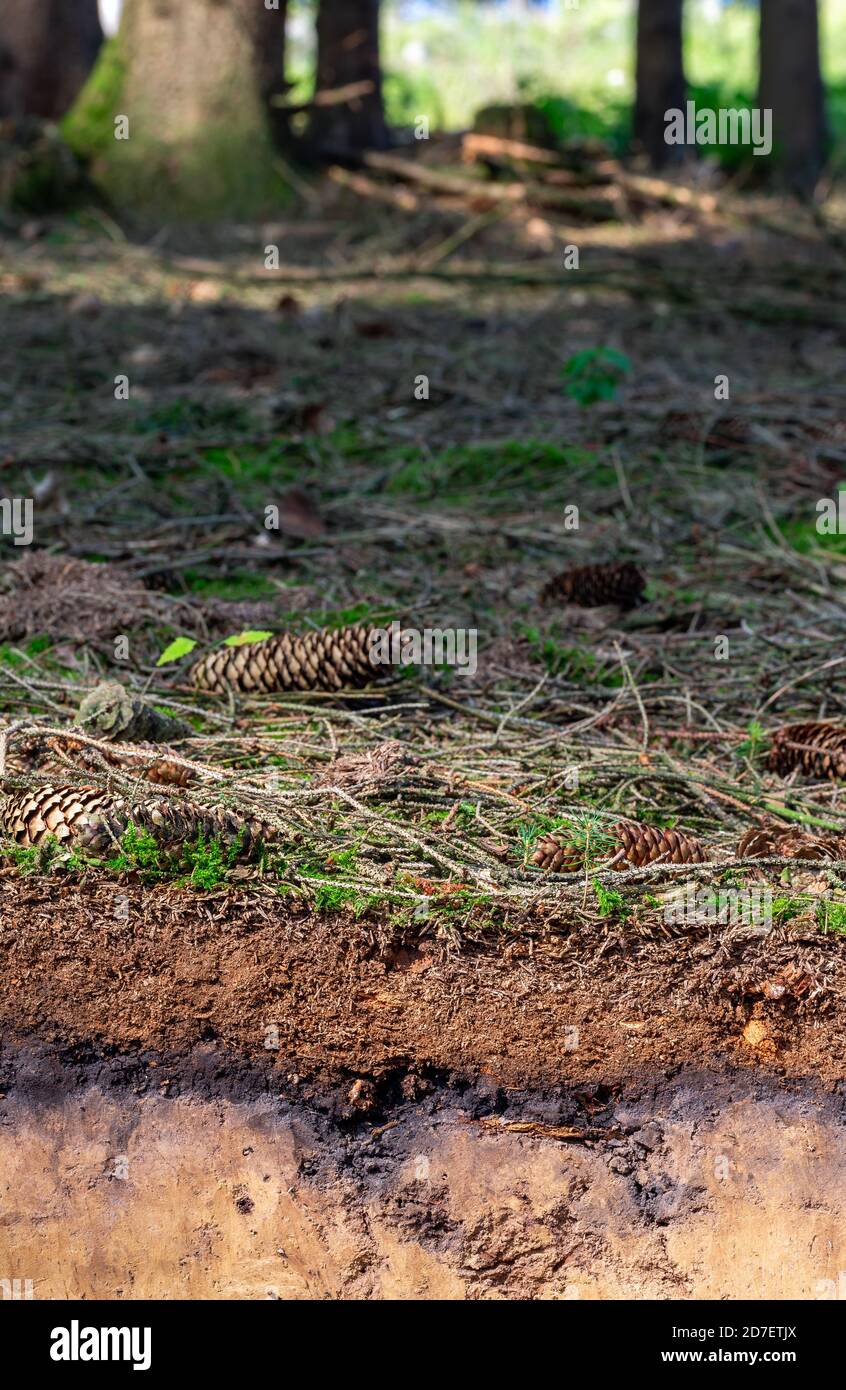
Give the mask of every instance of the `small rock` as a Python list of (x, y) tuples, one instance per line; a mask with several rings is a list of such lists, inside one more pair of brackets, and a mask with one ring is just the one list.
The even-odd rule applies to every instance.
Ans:
[(660, 1126), (654, 1121), (650, 1121), (633, 1135), (634, 1140), (642, 1147), (650, 1151), (656, 1149), (661, 1143), (663, 1139), (663, 1132)]
[(631, 1174), (633, 1166), (626, 1157), (620, 1155), (609, 1159), (608, 1166), (610, 1170), (619, 1174), (626, 1175)]

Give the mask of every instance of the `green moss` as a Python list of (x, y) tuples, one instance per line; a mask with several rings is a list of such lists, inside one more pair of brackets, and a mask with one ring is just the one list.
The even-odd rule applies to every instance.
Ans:
[(114, 146), (114, 118), (120, 111), (120, 103), (126, 72), (126, 66), (117, 34), (103, 44), (93, 71), (70, 111), (61, 122), (60, 129), (65, 140), (78, 155), (85, 158), (105, 154)]
[[(104, 45), (91, 76), (62, 124), (62, 134), (74, 152), (88, 161), (92, 178), (113, 204), (165, 215), (175, 219), (198, 220), (216, 219), (236, 210), (241, 218), (257, 217), (285, 206), (291, 196), (278, 170), (269, 133), (261, 123), (235, 118), (209, 121), (205, 127), (179, 143), (161, 138), (155, 111), (127, 111), (125, 97), (127, 65), (119, 34)], [(115, 140), (115, 116), (129, 115), (130, 139)], [(239, 104), (221, 96), (222, 108), (237, 113)]]
[(832, 933), (840, 935), (846, 935), (846, 903), (841, 903), (823, 900), (817, 904), (817, 922), (821, 930), (825, 933)]

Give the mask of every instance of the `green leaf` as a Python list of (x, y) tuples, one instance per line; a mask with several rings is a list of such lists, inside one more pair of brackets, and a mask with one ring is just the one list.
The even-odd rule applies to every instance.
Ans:
[(274, 634), (268, 631), (253, 630), (249, 630), (239, 634), (231, 636), (225, 639), (224, 645), (233, 646), (238, 646), (246, 644), (265, 640)]
[(164, 649), (156, 663), (158, 667), (180, 659), (190, 653), (198, 645), (195, 640), (179, 636)]

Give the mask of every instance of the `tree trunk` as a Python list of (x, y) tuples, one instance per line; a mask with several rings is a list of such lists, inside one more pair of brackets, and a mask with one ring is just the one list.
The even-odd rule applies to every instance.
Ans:
[(20, 117), (30, 115), (56, 120), (64, 115), (78, 94), (95, 62), (103, 36), (99, 20), (97, 0), (3, 0), (0, 9), (0, 116)]
[(275, 98), (285, 99), (288, 89), (285, 75), (286, 67), (286, 28), (288, 0), (274, 0), (274, 8), (268, 8), (259, 0), (234, 0), (251, 41), (255, 75), (260, 99), (266, 111), (274, 139), (279, 146), (287, 146), (290, 139), (287, 114), (274, 102)]
[(124, 0), (121, 24), (111, 52), (104, 50), (103, 69), (93, 83), (88, 110), (84, 98), (72, 115), (74, 147), (96, 156), (93, 172), (115, 203), (142, 205), (184, 216), (259, 215), (277, 204), (284, 184), (274, 162), (271, 126), (282, 125), (269, 103), (272, 96), (284, 94), (284, 40), (287, 0), (270, 10), (261, 0)]
[[(317, 23), (316, 104), (312, 110), (307, 143), (317, 155), (343, 161), (355, 157), (364, 149), (386, 149), (389, 142), (382, 101), (382, 82), (379, 41), (379, 0), (319, 0)], [(370, 89), (354, 92), (344, 101), (319, 104), (322, 98), (343, 88), (362, 88), (368, 84)]]
[(671, 109), (684, 110), (686, 92), (682, 48), (682, 0), (639, 0), (637, 20), (636, 65), (636, 97), (634, 115), (634, 134), (636, 143), (648, 154), (652, 166), (657, 169), (684, 158), (684, 147), (667, 143), (665, 139), (665, 113)]
[(812, 195), (825, 161), (827, 140), (824, 94), (820, 69), (817, 0), (761, 0), (759, 57), (760, 61), (759, 104), (763, 111), (772, 110), (774, 157), (789, 188), (800, 196)]

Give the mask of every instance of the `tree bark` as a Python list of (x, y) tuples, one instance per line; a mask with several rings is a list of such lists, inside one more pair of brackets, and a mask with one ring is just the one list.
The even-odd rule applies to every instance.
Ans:
[(634, 140), (648, 156), (653, 167), (659, 169), (670, 163), (683, 161), (685, 155), (684, 146), (668, 144), (665, 139), (665, 113), (671, 108), (683, 110), (686, 92), (682, 48), (682, 0), (639, 0), (637, 20), (636, 63), (636, 95), (634, 115)]
[(92, 156), (92, 174), (115, 204), (203, 218), (231, 214), (256, 217), (271, 209), (283, 189), (283, 180), (274, 162), (272, 127), (283, 128), (286, 117), (277, 120), (271, 97), (284, 95), (284, 45), (286, 0), (269, 10), (262, 0), (125, 0), (119, 33), (104, 50), (99, 88), (87, 110), (84, 97), (73, 117), (82, 133), (74, 147)]
[(379, 0), (319, 0), (317, 27), (316, 93), (328, 93), (351, 85), (370, 84), (370, 89), (338, 104), (314, 105), (309, 125), (308, 146), (320, 157), (343, 161), (356, 158), (364, 149), (387, 149), (389, 140), (383, 109), (379, 30)]
[(285, 78), (286, 64), (286, 29), (288, 0), (274, 0), (274, 8), (268, 9), (261, 0), (233, 0), (251, 43), (254, 71), (260, 99), (266, 111), (274, 139), (281, 147), (288, 146), (290, 139), (288, 116), (274, 99), (284, 100), (289, 88)]
[(811, 196), (825, 163), (827, 139), (824, 93), (820, 67), (817, 0), (761, 0), (759, 56), (760, 60), (759, 103), (762, 110), (772, 110), (774, 159), (791, 191), (801, 196)]
[(94, 64), (103, 37), (99, 19), (97, 0), (3, 0), (0, 9), (0, 116), (20, 117), (30, 115), (56, 120), (64, 115), (81, 89)]

